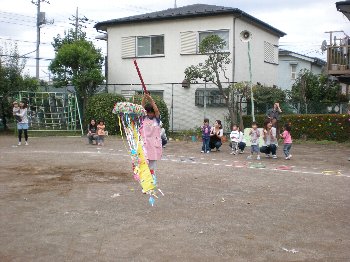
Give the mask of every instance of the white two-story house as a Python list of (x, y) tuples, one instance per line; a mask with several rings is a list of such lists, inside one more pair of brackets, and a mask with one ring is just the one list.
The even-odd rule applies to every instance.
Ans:
[(216, 34), (227, 42), (224, 52), (229, 52), (232, 63), (227, 68), (226, 75), (229, 82), (249, 81), (249, 68), (247, 43), (240, 40), (240, 33), (247, 29), (251, 34), (250, 40), (252, 64), (252, 81), (271, 86), (278, 84), (278, 48), (279, 40), (285, 33), (250, 15), (236, 8), (200, 4), (196, 4), (150, 13), (100, 22), (95, 25), (96, 30), (107, 32), (107, 80), (110, 90), (128, 96), (141, 91), (141, 87), (135, 84), (140, 82), (133, 63), (133, 59), (137, 60), (143, 77), (149, 91), (153, 91), (162, 96), (169, 107), (171, 119), (170, 125), (173, 130), (186, 129), (192, 128), (201, 124), (204, 116), (209, 117), (212, 123), (215, 119), (224, 119), (228, 112), (223, 105), (223, 100), (212, 85), (203, 83), (184, 88), (181, 84), (185, 77), (184, 70), (191, 65), (197, 65), (207, 58), (203, 55), (199, 54), (198, 47), (201, 40), (211, 34)]

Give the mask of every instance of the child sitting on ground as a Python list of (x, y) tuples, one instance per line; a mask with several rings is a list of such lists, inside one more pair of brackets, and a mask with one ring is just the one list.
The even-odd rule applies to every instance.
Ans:
[(244, 137), (244, 133), (241, 130), (239, 126), (238, 128), (237, 128), (239, 132), (239, 136), (238, 149), (240, 150), (239, 153), (239, 154), (243, 154), (244, 152), (244, 150), (246, 146), (246, 142)]

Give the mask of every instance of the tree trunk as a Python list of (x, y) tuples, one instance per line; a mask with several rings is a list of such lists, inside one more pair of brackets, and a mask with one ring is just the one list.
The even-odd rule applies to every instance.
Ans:
[(239, 124), (240, 122), (239, 126), (241, 131), (244, 130), (244, 126), (242, 114), (242, 104), (243, 96), (241, 96), (240, 99), (239, 108), (239, 112), (238, 110), (239, 114)]
[[(229, 112), (230, 118), (230, 130), (232, 127), (233, 123), (236, 123), (237, 121), (236, 112), (234, 104), (234, 101), (231, 102), (233, 102), (231, 106), (229, 96), (226, 96), (223, 90), (222, 85), (220, 79), (219, 73), (216, 71), (215, 70), (215, 75), (217, 80), (215, 83), (215, 81), (213, 82), (218, 88), (220, 92), (223, 96), (225, 100), (225, 103)], [(232, 96), (233, 101), (234, 100), (234, 96)]]
[(6, 115), (4, 105), (4, 101), (3, 103), (4, 99), (4, 96), (3, 98), (3, 102), (2, 100), (1, 103), (1, 107), (2, 117), (2, 121), (4, 126), (4, 130), (8, 130)]

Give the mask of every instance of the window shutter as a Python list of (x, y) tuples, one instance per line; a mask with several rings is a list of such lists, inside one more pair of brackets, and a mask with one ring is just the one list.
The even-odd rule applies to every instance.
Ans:
[(132, 58), (136, 56), (135, 49), (136, 51), (136, 38), (134, 37), (122, 37), (122, 58)]
[(278, 48), (274, 45), (270, 43), (265, 41), (264, 44), (264, 62), (275, 64), (278, 64)]
[(196, 54), (197, 52), (197, 33), (195, 32), (190, 31), (188, 32), (180, 32), (181, 48), (181, 54)]

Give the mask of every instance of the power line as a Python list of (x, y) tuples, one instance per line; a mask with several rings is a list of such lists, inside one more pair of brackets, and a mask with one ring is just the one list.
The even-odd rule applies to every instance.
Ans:
[(45, 61), (51, 61), (55, 59), (53, 58), (44, 58), (40, 57), (38, 58), (34, 57), (22, 56), (16, 55), (12, 55), (0, 54), (1, 57), (19, 58), (29, 59), (33, 59), (37, 60), (37, 59)]
[(31, 18), (36, 19), (36, 17), (24, 15), (16, 13), (10, 12), (0, 11), (0, 13), (8, 14), (11, 15), (20, 16), (27, 17)]
[[(30, 43), (32, 44), (37, 42), (34, 41), (22, 40), (16, 39), (6, 38), (0, 37), (0, 39), (10, 41), (19, 42)], [(43, 44), (50, 44), (52, 43), (42, 42), (40, 43)]]
[(16, 23), (6, 21), (0, 20), (0, 22), (11, 24), (21, 25), (31, 27), (37, 27), (34, 25), (30, 25), (26, 24)]

